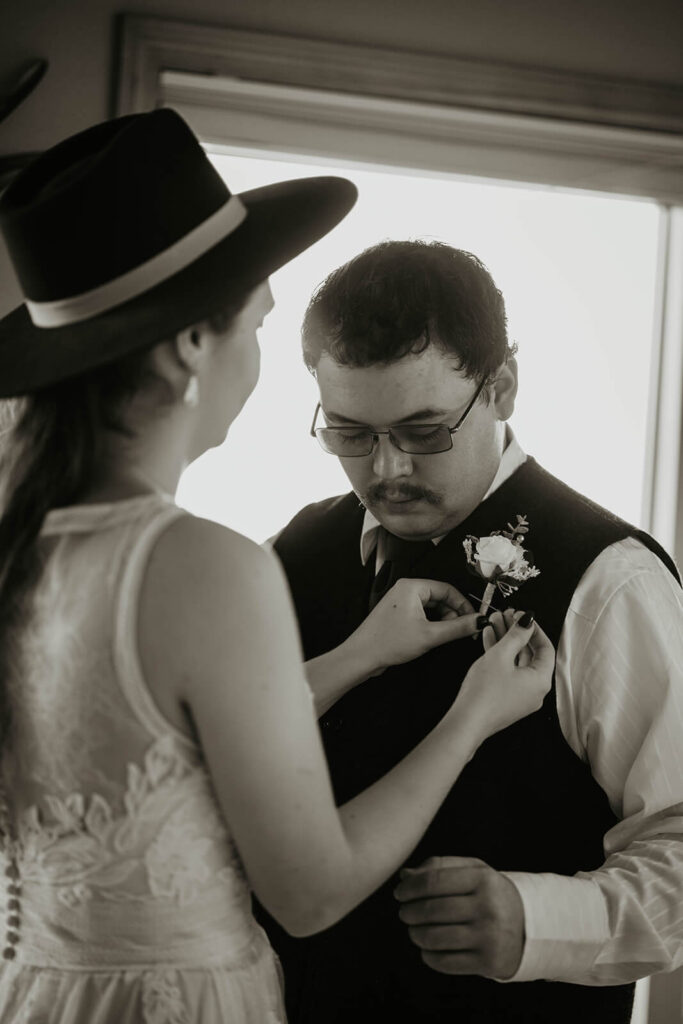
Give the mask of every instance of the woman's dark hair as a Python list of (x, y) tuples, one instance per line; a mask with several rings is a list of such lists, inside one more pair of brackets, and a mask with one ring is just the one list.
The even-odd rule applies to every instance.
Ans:
[[(37, 541), (47, 512), (54, 509), (79, 502), (103, 464), (107, 431), (133, 437), (133, 431), (126, 425), (124, 411), (127, 401), (143, 388), (153, 387), (161, 404), (173, 402), (170, 385), (152, 369), (148, 347), (96, 368), (42, 389), (24, 398), (0, 401), (0, 757), (11, 730), (11, 705), (8, 687), (13, 656), (15, 628), (29, 608), (30, 592), (42, 569)], [(227, 331), (249, 297), (251, 289), (240, 284), (226, 290), (221, 308), (205, 318), (214, 332)]]
[(46, 515), (50, 509), (76, 503), (85, 492), (101, 462), (105, 432), (111, 430), (130, 435), (121, 415), (125, 402), (153, 376), (148, 364), (148, 353), (138, 351), (117, 361), (43, 389), (25, 398), (8, 400), (2, 403), (3, 420), (0, 441), (0, 485), (2, 489), (2, 504), (0, 508), (0, 750), (8, 737), (12, 723), (8, 684), (11, 669), (14, 631), (27, 609), (31, 587), (41, 572), (41, 560), (36, 542)]
[(324, 351), (340, 364), (359, 367), (394, 362), (409, 354), (417, 354), (433, 344), (454, 355), (466, 376), (487, 381), (515, 350), (508, 345), (504, 300), (485, 266), (474, 255), (438, 242), (410, 241), (389, 241), (373, 246), (330, 274), (316, 291), (306, 311), (302, 329), (304, 360), (313, 374)]

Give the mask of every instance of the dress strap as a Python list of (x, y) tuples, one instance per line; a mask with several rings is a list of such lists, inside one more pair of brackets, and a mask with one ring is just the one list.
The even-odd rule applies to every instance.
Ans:
[(119, 586), (115, 609), (113, 648), (114, 665), (121, 689), (137, 718), (154, 737), (171, 734), (189, 746), (194, 746), (192, 740), (168, 720), (160, 711), (155, 703), (145, 680), (139, 655), (137, 630), (138, 624), (139, 595), (146, 567), (153, 548), (160, 536), (169, 525), (186, 512), (175, 505), (165, 505), (145, 525), (129, 549)]

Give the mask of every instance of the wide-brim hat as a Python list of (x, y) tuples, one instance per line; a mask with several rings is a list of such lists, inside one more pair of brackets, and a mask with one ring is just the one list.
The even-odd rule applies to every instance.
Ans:
[(331, 230), (353, 206), (358, 192), (349, 180), (332, 176), (290, 180), (233, 195), (211, 163), (193, 132), (175, 111), (167, 108), (124, 117), (91, 127), (48, 150), (22, 171), (0, 198), (0, 226), (26, 302), (0, 320), (0, 397), (26, 394), (155, 343), (237, 302), (267, 277)]

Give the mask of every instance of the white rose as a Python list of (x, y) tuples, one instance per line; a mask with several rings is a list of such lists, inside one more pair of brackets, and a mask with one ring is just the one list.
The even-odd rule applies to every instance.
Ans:
[(474, 559), (478, 562), (483, 576), (487, 579), (491, 579), (496, 570), (500, 570), (503, 574), (515, 569), (524, 561), (524, 552), (522, 548), (504, 536), (490, 536), (481, 538), (477, 541)]

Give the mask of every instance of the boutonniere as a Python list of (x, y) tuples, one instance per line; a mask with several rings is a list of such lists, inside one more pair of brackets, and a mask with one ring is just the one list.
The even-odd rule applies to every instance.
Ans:
[(507, 524), (507, 530), (492, 532), (489, 536), (478, 537), (469, 534), (463, 543), (470, 571), (487, 582), (481, 604), (480, 613), (485, 614), (489, 608), (497, 588), (504, 597), (508, 597), (526, 580), (540, 575), (540, 571), (532, 564), (533, 557), (530, 551), (523, 546), (529, 527), (526, 517), (516, 515), (516, 525)]

